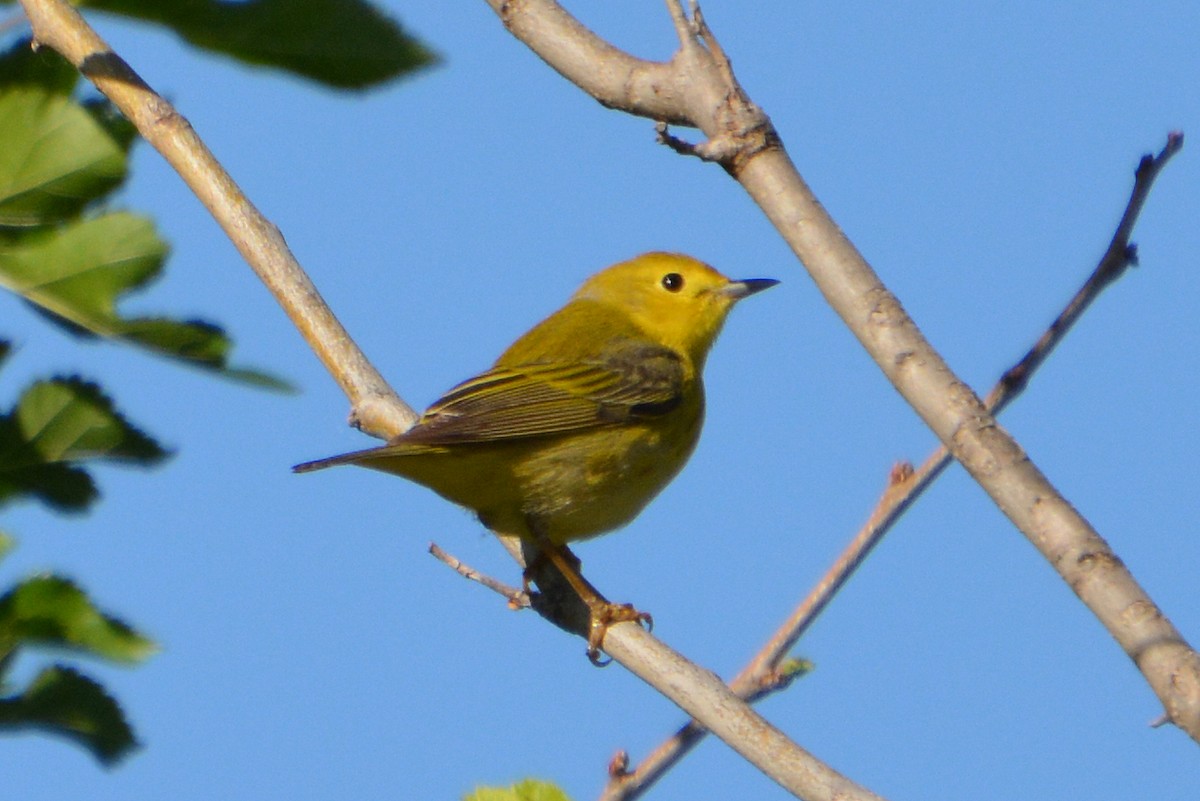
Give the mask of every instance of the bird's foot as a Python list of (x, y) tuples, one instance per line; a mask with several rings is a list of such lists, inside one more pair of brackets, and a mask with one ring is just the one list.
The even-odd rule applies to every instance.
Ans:
[(609, 627), (621, 622), (637, 622), (649, 631), (653, 630), (653, 618), (649, 613), (638, 610), (630, 604), (617, 604), (598, 598), (595, 603), (588, 603), (590, 615), (587, 655), (590, 661), (600, 668), (611, 663), (611, 658), (602, 658), (600, 654), (603, 641)]

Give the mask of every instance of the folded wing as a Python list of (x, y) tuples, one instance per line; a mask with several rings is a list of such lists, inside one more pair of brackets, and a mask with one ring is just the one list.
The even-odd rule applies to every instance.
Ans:
[(684, 389), (685, 371), (679, 355), (664, 347), (630, 340), (610, 348), (600, 357), (570, 364), (547, 362), (498, 366), (457, 386), (432, 405), (415, 427), (397, 439), (396, 443), (439, 445), (457, 443), (480, 443), (561, 434), (655, 417), (667, 413), (679, 404)]

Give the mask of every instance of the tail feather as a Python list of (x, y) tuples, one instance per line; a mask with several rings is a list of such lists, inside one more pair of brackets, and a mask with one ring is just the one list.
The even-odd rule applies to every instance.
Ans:
[(388, 446), (379, 447), (351, 452), (295, 465), (292, 469), (294, 473), (301, 473), (310, 472), (340, 465), (357, 463), (368, 459), (370, 455), (382, 450)]

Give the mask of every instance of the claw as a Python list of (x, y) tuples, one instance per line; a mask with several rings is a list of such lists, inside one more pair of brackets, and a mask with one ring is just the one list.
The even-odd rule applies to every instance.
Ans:
[(653, 619), (650, 614), (638, 610), (630, 604), (618, 604), (604, 601), (589, 605), (590, 619), (587, 654), (590, 661), (597, 667), (604, 667), (611, 663), (611, 658), (603, 660), (599, 657), (605, 635), (610, 626), (624, 622), (636, 622), (648, 631), (653, 629)]

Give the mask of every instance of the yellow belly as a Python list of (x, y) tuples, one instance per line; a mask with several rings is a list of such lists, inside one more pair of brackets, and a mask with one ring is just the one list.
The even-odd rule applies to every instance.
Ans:
[(518, 440), (468, 448), (437, 447), (361, 462), (363, 466), (404, 476), (475, 512), (486, 526), (497, 532), (525, 537), (542, 536), (557, 544), (589, 538), (627, 524), (680, 471), (693, 450), (699, 434), (698, 418), (702, 413), (702, 401), (692, 408), (676, 409), (664, 419), (591, 430), (563, 436)]

